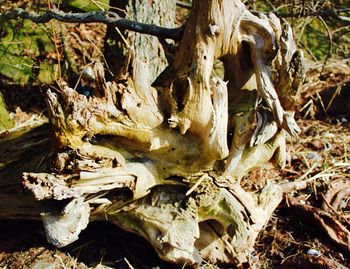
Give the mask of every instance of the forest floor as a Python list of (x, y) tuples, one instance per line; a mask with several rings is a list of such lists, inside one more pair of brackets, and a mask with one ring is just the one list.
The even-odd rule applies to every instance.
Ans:
[[(255, 268), (350, 268), (349, 238), (350, 222), (350, 158), (348, 150), (350, 146), (350, 107), (348, 103), (350, 99), (350, 69), (348, 61), (329, 64), (322, 72), (322, 65), (311, 67), (301, 94), (301, 102), (298, 110), (298, 123), (302, 130), (301, 136), (288, 142), (287, 148), (289, 156), (286, 167), (278, 170), (269, 165), (253, 170), (242, 182), (244, 187), (252, 191), (259, 190), (268, 180), (281, 183), (284, 187), (295, 189), (286, 196), (257, 240), (255, 251)], [(41, 268), (115, 268), (181, 268), (161, 261), (148, 243), (143, 239), (119, 229), (115, 226), (106, 222), (90, 223), (87, 229), (82, 232), (80, 239), (69, 246), (58, 250), (47, 244), (42, 224), (38, 221), (0, 220), (0, 268)], [(218, 268), (207, 264), (205, 268)], [(17, 116), (22, 114), (17, 111)]]
[[(243, 187), (253, 191), (259, 190), (269, 180), (296, 189), (286, 196), (261, 234), (256, 242), (254, 258), (254, 268), (285, 268), (350, 268), (350, 180), (350, 96), (350, 60), (331, 62), (323, 69), (323, 63), (310, 65), (305, 84), (302, 89), (300, 105), (296, 108), (298, 123), (302, 130), (301, 134), (298, 138), (288, 141), (287, 149), (289, 157), (285, 168), (279, 170), (267, 165), (254, 170), (242, 181)], [(161, 269), (184, 268), (166, 263), (160, 259), (147, 241), (137, 236), (124, 231), (107, 222), (90, 223), (76, 242), (62, 249), (56, 249), (47, 243), (42, 223), (36, 220), (0, 220), (0, 269), (68, 269), (93, 268), (140, 269), (157, 268)], [(23, 121), (30, 116), (27, 111), (41, 112), (45, 105), (38, 97), (40, 89), (34, 87), (26, 89), (5, 85), (0, 77), (0, 89), (3, 93), (10, 110), (15, 113), (16, 120)], [(82, 46), (89, 52), (90, 40), (81, 39)], [(79, 33), (89, 31), (90, 27), (80, 26)], [(219, 268), (207, 264), (205, 268)], [(4, 5), (8, 8), (13, 7), (8, 4)]]

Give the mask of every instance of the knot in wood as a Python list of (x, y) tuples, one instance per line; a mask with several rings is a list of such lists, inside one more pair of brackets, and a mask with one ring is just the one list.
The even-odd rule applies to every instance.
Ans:
[(219, 35), (220, 31), (220, 27), (219, 26), (215, 24), (211, 24), (210, 26), (209, 24), (208, 31), (209, 35), (213, 37)]

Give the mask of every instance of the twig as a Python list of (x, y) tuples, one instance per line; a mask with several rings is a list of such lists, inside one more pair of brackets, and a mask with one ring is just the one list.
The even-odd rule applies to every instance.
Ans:
[(327, 61), (331, 55), (331, 53), (333, 45), (332, 35), (328, 26), (324, 19), (323, 20), (322, 16), (318, 16), (319, 19), (322, 23), (326, 29), (328, 35), (329, 41), (329, 47), (327, 55), (324, 61), (324, 63), (321, 71), (319, 76), (321, 77), (325, 68)]
[(128, 265), (129, 269), (134, 269), (134, 268), (129, 261), (125, 258), (124, 259), (125, 263)]
[(301, 181), (305, 178), (312, 172), (313, 172), (313, 171), (316, 167), (316, 163), (314, 163), (310, 169), (301, 176), (297, 179), (297, 181)]
[[(57, 38), (55, 26), (53, 22), (51, 22), (52, 33), (52, 37), (55, 49), (55, 50), (57, 57), (57, 63), (58, 69), (57, 67), (58, 73), (58, 78), (55, 79), (60, 79), (62, 78), (61, 71), (61, 55), (58, 48), (58, 38)], [(48, 9), (50, 10), (52, 9), (50, 1), (47, 1)]]
[(322, 108), (325, 114), (328, 116), (328, 114), (325, 106), (321, 96), (320, 96), (319, 92), (316, 92), (316, 94), (318, 101), (319, 101)]
[(186, 192), (186, 196), (190, 195), (202, 182), (207, 176), (207, 174), (203, 174), (195, 184)]
[(348, 224), (349, 224), (349, 221), (341, 214), (336, 210), (334, 208), (327, 200), (324, 194), (322, 193), (321, 192), (321, 196), (324, 202), (329, 209), (341, 220)]
[(62, 22), (71, 23), (86, 23), (97, 22), (116, 27), (144, 34), (148, 34), (166, 39), (178, 40), (182, 37), (183, 27), (175, 28), (171, 29), (150, 24), (142, 23), (128, 19), (120, 18), (117, 13), (111, 12), (97, 11), (85, 13), (66, 13), (57, 9), (53, 9), (45, 13), (41, 14), (32, 11), (28, 11), (18, 8), (0, 14), (0, 24), (1, 24), (7, 21), (17, 19), (17, 18), (28, 19), (36, 23), (45, 23), (54, 19)]
[(334, 172), (332, 173), (326, 173), (329, 171), (335, 168), (333, 167), (328, 168), (305, 180), (302, 180), (306, 177), (311, 173), (316, 166), (315, 167), (315, 163), (309, 170), (298, 179), (296, 180), (297, 181), (280, 184), (280, 186), (282, 189), (284, 193), (289, 193), (293, 191), (301, 190), (306, 188), (308, 183), (311, 183), (316, 180), (322, 177), (329, 177), (334, 176)]
[[(338, 85), (336, 90), (334, 92), (330, 100), (327, 105), (326, 110), (327, 113), (329, 109), (333, 103), (334, 99), (339, 95), (340, 95), (342, 88), (342, 86), (340, 85)], [(323, 72), (324, 70), (324, 66), (322, 70)], [(324, 65), (325, 67), (325, 62)], [(321, 74), (323, 73), (322, 71)]]
[(313, 11), (306, 11), (304, 10), (302, 14), (300, 12), (296, 13), (276, 13), (277, 16), (281, 18), (291, 18), (310, 17), (318, 17), (320, 16), (335, 20), (336, 21), (345, 25), (350, 25), (350, 17), (342, 16), (338, 15), (337, 11), (330, 9), (319, 9), (321, 10)]

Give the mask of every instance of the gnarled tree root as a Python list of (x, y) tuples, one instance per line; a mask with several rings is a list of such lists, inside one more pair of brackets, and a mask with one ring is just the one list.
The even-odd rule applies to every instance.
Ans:
[[(91, 219), (105, 219), (146, 238), (163, 259), (179, 264), (196, 265), (203, 260), (220, 264), (239, 264), (248, 262), (257, 236), (282, 198), (282, 191), (277, 185), (268, 184), (257, 194), (247, 192), (240, 187), (239, 182), (253, 168), (271, 160), (278, 166), (283, 166), (285, 161), (285, 134), (296, 135), (300, 130), (295, 122), (292, 110), (295, 95), (303, 78), (302, 53), (296, 49), (290, 27), (281, 25), (275, 15), (253, 14), (238, 0), (199, 0), (194, 3), (172, 63), (158, 76), (151, 87), (141, 58), (134, 61), (134, 74), (115, 82), (106, 82), (102, 65), (97, 62), (94, 68), (95, 86), (90, 97), (86, 96), (63, 84), (59, 91), (48, 90), (46, 97), (55, 146), (52, 155), (51, 170), (40, 173), (25, 173), (23, 183), (37, 200), (42, 200), (42, 216), (48, 239), (57, 246), (64, 246), (75, 240)], [(214, 61), (218, 59), (223, 62), (225, 69), (224, 78), (212, 75)]]

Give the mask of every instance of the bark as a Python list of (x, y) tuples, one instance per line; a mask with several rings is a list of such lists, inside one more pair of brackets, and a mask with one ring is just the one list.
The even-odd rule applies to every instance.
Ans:
[[(123, 33), (129, 50), (122, 50), (123, 68), (117, 68), (116, 81), (106, 81), (103, 67), (98, 61), (94, 67), (95, 87), (91, 96), (86, 96), (63, 84), (60, 91), (49, 90), (46, 97), (55, 146), (49, 171), (24, 173), (23, 185), (43, 204), (41, 214), (49, 241), (57, 246), (64, 246), (75, 240), (90, 220), (105, 219), (146, 238), (163, 259), (177, 264), (198, 265), (204, 260), (211, 263), (237, 265), (249, 262), (256, 237), (282, 198), (282, 190), (278, 185), (269, 183), (258, 193), (249, 193), (241, 188), (239, 182), (253, 168), (269, 161), (283, 167), (285, 160), (285, 134), (296, 135), (299, 129), (294, 120), (292, 105), (303, 77), (302, 53), (296, 49), (290, 27), (283, 27), (274, 15), (252, 14), (240, 1), (222, 0), (194, 1), (190, 15), (184, 27), (184, 31), (173, 58), (163, 72), (157, 77), (162, 60), (152, 67), (154, 57), (161, 52), (155, 41), (133, 33)], [(138, 8), (129, 14), (135, 19), (161, 23), (146, 11), (150, 2), (134, 1)], [(225, 68), (224, 79), (213, 74), (213, 63), (221, 59)], [(155, 8), (160, 8), (167, 1), (152, 1)], [(147, 44), (140, 48), (139, 43)]]
[[(109, 70), (113, 75), (113, 79), (117, 78), (120, 80), (130, 77), (137, 88), (149, 89), (152, 82), (166, 66), (165, 54), (161, 44), (159, 43), (158, 38), (164, 39), (169, 37), (163, 35), (149, 36), (121, 29), (112, 25), (107, 28), (104, 51)], [(148, 1), (125, 1), (110, 1), (111, 10), (119, 10), (118, 14), (122, 17), (126, 17), (131, 20), (143, 23), (147, 25), (159, 25), (173, 29), (173, 39), (180, 39), (182, 32), (182, 28), (175, 29), (174, 18), (175, 20), (176, 1), (172, 0), (168, 0), (162, 1), (158, 0)]]

